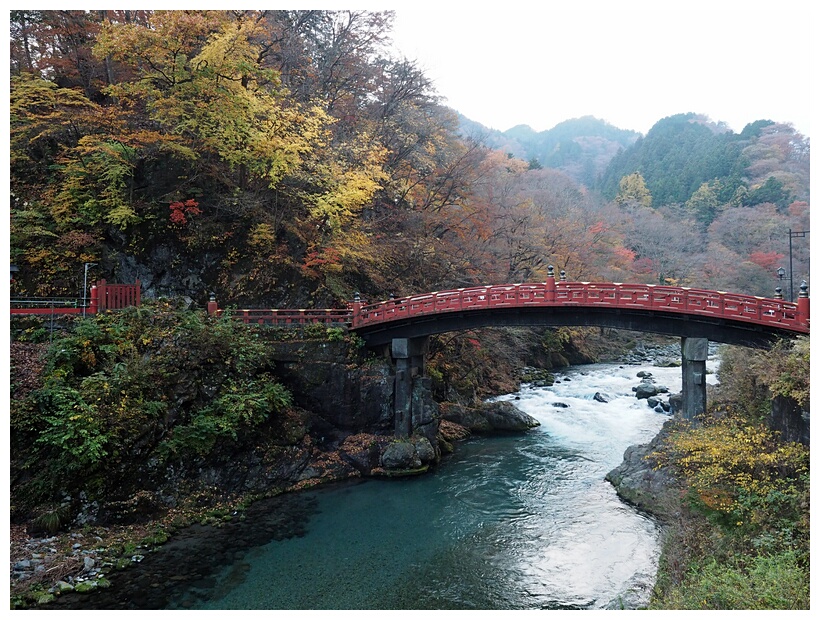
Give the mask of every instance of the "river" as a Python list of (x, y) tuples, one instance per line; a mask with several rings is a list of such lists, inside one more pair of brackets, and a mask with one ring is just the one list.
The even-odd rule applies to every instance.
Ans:
[[(620, 463), (626, 447), (650, 441), (669, 417), (650, 408), (632, 392), (641, 370), (652, 372), (655, 381), (678, 393), (681, 369), (631, 365), (597, 364), (564, 369), (552, 387), (522, 387), (520, 392), (503, 396), (540, 421), (541, 426), (523, 434), (476, 438), (464, 442), (430, 475), (395, 480), (370, 479), (282, 496), (254, 504), (245, 519), (221, 528), (191, 527), (134, 568), (111, 576), (116, 586), (85, 601), (88, 605), (103, 608), (206, 609), (594, 609), (637, 608), (648, 602), (660, 554), (660, 529), (654, 520), (620, 501), (604, 475)], [(597, 392), (607, 395), (607, 404), (592, 399)]]

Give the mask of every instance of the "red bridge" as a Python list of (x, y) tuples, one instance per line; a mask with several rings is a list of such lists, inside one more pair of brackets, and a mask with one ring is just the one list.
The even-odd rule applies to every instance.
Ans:
[[(344, 326), (360, 335), (370, 347), (388, 347), (395, 366), (394, 410), (396, 435), (409, 436), (422, 414), (413, 409), (411, 394), (415, 383), (424, 376), (424, 359), (430, 334), (492, 326), (601, 326), (681, 337), (683, 418), (693, 420), (706, 410), (706, 361), (709, 341), (763, 348), (769, 347), (776, 339), (809, 333), (810, 313), (807, 283), (802, 283), (797, 303), (784, 301), (778, 289), (775, 299), (699, 289), (639, 284), (567, 282), (563, 273), (557, 283), (551, 266), (546, 282), (483, 286), (433, 292), (369, 304), (357, 297), (343, 309), (262, 309), (220, 310), (213, 293), (207, 307), (209, 315), (227, 315), (245, 323), (296, 327), (313, 323)], [(90, 306), (57, 307), (56, 300), (48, 300), (48, 305), (24, 306), (28, 300), (15, 300), (21, 307), (12, 307), (12, 314), (74, 314), (117, 309), (141, 303), (139, 281), (132, 285), (107, 285), (103, 279), (92, 288)]]
[[(347, 326), (363, 337), (369, 346), (387, 344), (395, 338), (411, 338), (446, 332), (490, 326), (531, 325), (549, 325), (600, 326), (686, 337), (707, 338), (712, 341), (756, 347), (768, 347), (776, 337), (809, 334), (809, 300), (805, 281), (796, 304), (779, 298), (769, 298), (690, 288), (637, 284), (569, 282), (548, 277), (546, 282), (483, 286), (434, 292), (367, 304), (357, 297), (346, 309), (247, 309), (231, 311), (231, 316), (246, 323), (270, 324), (283, 326), (316, 323)], [(213, 297), (208, 309), (210, 313), (221, 313)]]
[[(807, 285), (803, 281), (797, 303), (785, 301), (779, 293), (775, 299), (691, 288), (639, 284), (567, 282), (562, 275), (557, 282), (551, 270), (546, 282), (481, 286), (433, 292), (368, 304), (357, 297), (343, 309), (251, 309), (231, 310), (230, 316), (245, 323), (292, 326), (314, 323), (344, 326), (355, 331), (371, 346), (385, 345), (397, 338), (416, 338), (439, 333), (491, 326), (600, 326), (686, 337), (706, 338), (713, 341), (756, 347), (767, 347), (778, 337), (809, 334), (810, 315)], [(11, 314), (93, 314), (140, 304), (140, 284), (108, 284), (102, 279), (92, 287), (88, 307), (76, 300), (12, 300)], [(208, 314), (221, 314), (213, 295), (208, 305)]]

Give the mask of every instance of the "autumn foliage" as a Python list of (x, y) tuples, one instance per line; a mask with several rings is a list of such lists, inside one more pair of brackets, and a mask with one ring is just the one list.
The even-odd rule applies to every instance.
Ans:
[[(154, 248), (171, 249), (182, 278), (169, 273), (171, 293), (199, 299), (212, 289), (224, 303), (302, 307), (339, 305), (359, 291), (371, 299), (476, 284), (542, 280), (549, 264), (576, 280), (663, 283), (772, 295), (787, 229), (808, 229), (808, 142), (788, 126), (761, 121), (738, 134), (713, 130), (707, 119), (685, 114), (661, 120), (646, 137), (607, 163), (597, 158), (582, 175), (579, 164), (562, 172), (546, 166), (564, 161), (554, 153), (524, 160), (465, 135), (455, 112), (444, 106), (432, 83), (415, 61), (396, 57), (389, 47), (393, 16), (391, 11), (205, 10), (155, 11), (101, 10), (11, 11), (10, 142), (11, 186), (11, 259), (21, 268), (14, 291), (20, 294), (72, 294), (84, 262), (98, 263), (97, 276), (117, 280), (120, 258), (165, 275), (168, 266)], [(796, 244), (793, 280), (808, 277), (808, 244)], [(581, 151), (592, 139), (564, 139), (561, 152)]]
[(187, 218), (191, 216), (199, 215), (203, 212), (198, 207), (198, 202), (192, 199), (189, 199), (185, 201), (178, 201), (172, 202), (169, 206), (171, 212), (170, 215), (170, 221), (175, 224), (184, 225), (188, 222)]

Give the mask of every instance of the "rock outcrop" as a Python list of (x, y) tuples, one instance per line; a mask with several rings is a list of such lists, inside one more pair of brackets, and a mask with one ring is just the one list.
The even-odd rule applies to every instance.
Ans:
[(652, 514), (662, 521), (672, 520), (678, 510), (681, 486), (671, 471), (667, 468), (655, 469), (656, 464), (649, 456), (658, 449), (669, 433), (675, 421), (670, 420), (665, 423), (658, 435), (648, 444), (630, 446), (624, 453), (623, 462), (607, 474), (605, 479), (611, 483), (621, 499), (648, 513)]
[(440, 410), (441, 418), (465, 428), (474, 433), (487, 433), (500, 431), (507, 432), (518, 432), (525, 431), (541, 425), (536, 419), (517, 408), (514, 404), (508, 401), (495, 401), (491, 402), (485, 402), (475, 408), (453, 403), (440, 403)]

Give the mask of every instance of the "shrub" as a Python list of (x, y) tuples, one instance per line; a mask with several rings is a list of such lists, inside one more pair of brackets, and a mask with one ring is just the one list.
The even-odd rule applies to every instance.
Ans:
[(713, 558), (708, 559), (700, 566), (692, 568), (681, 585), (664, 601), (664, 609), (717, 610), (739, 609), (784, 610), (809, 609), (809, 575), (807, 570), (800, 565), (795, 552), (784, 552), (774, 555), (760, 555), (744, 562), (733, 561), (728, 565)]
[(12, 402), (12, 493), (18, 495), (18, 506), (48, 502), (64, 493), (84, 489), (93, 495), (133, 477), (133, 471), (156, 455), (170, 455), (179, 451), (206, 455), (221, 437), (236, 438), (238, 432), (258, 426), (290, 404), (290, 394), (271, 376), (272, 365), (268, 349), (251, 328), (230, 319), (212, 319), (203, 313), (176, 309), (171, 301), (148, 301), (143, 306), (78, 320), (72, 331), (58, 335), (47, 352), (40, 386), (23, 393), (22, 401)]

